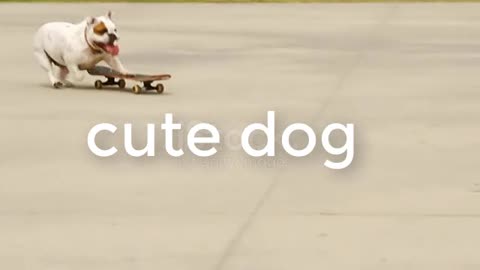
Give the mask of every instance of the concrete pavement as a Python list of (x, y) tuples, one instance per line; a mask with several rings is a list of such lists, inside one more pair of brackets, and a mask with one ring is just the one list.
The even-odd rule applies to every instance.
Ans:
[[(0, 4), (1, 61), (0, 127), (0, 269), (116, 269), (223, 270), (360, 269), (478, 269), (480, 241), (480, 170), (478, 166), (480, 146), (480, 79), (480, 4), (129, 4)], [(213, 158), (203, 160), (189, 155), (176, 160), (160, 151), (157, 157), (136, 159), (121, 155), (107, 159), (95, 158), (86, 146), (87, 131), (98, 122), (134, 123), (141, 146), (146, 122), (162, 123), (164, 113), (171, 112), (187, 126), (200, 121), (211, 122), (224, 132), (236, 132), (253, 121), (265, 121), (267, 110), (276, 110), (279, 128), (294, 122), (306, 122), (318, 132), (331, 122), (353, 122), (356, 126), (356, 147), (354, 163), (344, 171), (331, 171), (322, 165), (327, 155), (318, 144), (314, 155), (301, 159), (293, 159), (280, 152), (275, 159), (252, 159), (228, 145)], [(133, 71), (172, 73), (165, 95), (134, 95), (126, 91), (93, 89), (90, 76), (73, 89), (53, 90), (48, 86), (46, 75), (33, 60), (31, 45), (33, 33), (44, 22), (55, 20), (79, 21), (88, 15), (100, 15), (112, 8), (121, 36), (121, 55), (126, 66)], [(121, 145), (120, 136), (102, 142)]]

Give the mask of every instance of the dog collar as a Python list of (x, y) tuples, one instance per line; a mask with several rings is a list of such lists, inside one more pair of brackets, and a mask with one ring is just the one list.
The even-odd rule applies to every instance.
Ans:
[(87, 27), (85, 27), (84, 33), (84, 37), (87, 44), (91, 50), (94, 54), (98, 54), (102, 53), (102, 51), (96, 48), (91, 44), (90, 43), (88, 40), (87, 35)]

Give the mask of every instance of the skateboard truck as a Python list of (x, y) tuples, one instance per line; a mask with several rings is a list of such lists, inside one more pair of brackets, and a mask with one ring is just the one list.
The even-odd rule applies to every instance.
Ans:
[(143, 83), (143, 87), (137, 84), (138, 85), (134, 85), (132, 89), (135, 94), (139, 94), (143, 88), (143, 90), (156, 90), (159, 94), (163, 93), (164, 89), (164, 88), (163, 84), (159, 83), (157, 85), (153, 86), (152, 85), (153, 81), (144, 81)]
[(115, 78), (111, 77), (105, 77), (108, 79), (104, 82), (103, 82), (100, 80), (96, 80), (94, 85), (96, 89), (101, 89), (104, 87), (102, 86), (107, 86), (116, 85), (121, 89), (125, 88), (126, 84), (126, 81), (123, 79), (118, 79), (116, 82)]

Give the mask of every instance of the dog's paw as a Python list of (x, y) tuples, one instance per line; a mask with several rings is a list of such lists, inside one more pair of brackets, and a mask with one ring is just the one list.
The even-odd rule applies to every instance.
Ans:
[(59, 89), (63, 87), (65, 85), (61, 82), (55, 82), (54, 84), (53, 82), (53, 86), (55, 89)]
[(62, 82), (65, 87), (70, 87), (68, 88), (74, 87), (74, 84), (71, 82), (67, 80), (65, 80)]

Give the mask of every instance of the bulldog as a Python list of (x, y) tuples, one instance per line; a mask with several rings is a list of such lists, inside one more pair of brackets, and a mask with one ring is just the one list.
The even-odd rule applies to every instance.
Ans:
[(42, 68), (47, 72), (51, 85), (55, 88), (60, 88), (72, 84), (65, 79), (69, 73), (77, 81), (84, 79), (84, 74), (83, 70), (93, 67), (101, 61), (105, 61), (111, 68), (122, 73), (128, 73), (122, 64), (118, 56), (119, 52), (119, 47), (118, 43), (119, 37), (116, 26), (112, 20), (112, 12), (109, 11), (105, 16), (93, 17), (89, 17), (77, 24), (73, 24), (65, 22), (55, 22), (47, 23), (41, 26), (36, 33), (34, 39), (34, 55)]

